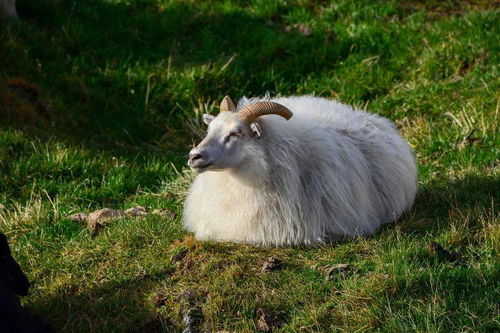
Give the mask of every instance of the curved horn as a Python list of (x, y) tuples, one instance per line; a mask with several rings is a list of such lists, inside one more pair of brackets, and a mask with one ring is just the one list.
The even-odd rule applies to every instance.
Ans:
[(250, 124), (254, 120), (259, 117), (264, 115), (273, 114), (279, 115), (287, 120), (291, 118), (293, 114), (289, 109), (282, 105), (274, 102), (258, 102), (246, 106), (239, 111), (242, 121)]
[(220, 107), (220, 112), (231, 111), (237, 110), (235, 105), (229, 96), (226, 95), (221, 102)]

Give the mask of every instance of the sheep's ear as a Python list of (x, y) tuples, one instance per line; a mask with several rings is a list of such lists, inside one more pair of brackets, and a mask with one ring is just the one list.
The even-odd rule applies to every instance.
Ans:
[(261, 128), (259, 124), (255, 122), (252, 122), (250, 126), (250, 127), (255, 138), (260, 138), (262, 134), (262, 132)]
[(203, 114), (203, 120), (206, 125), (209, 125), (211, 121), (215, 118), (215, 116), (208, 114)]

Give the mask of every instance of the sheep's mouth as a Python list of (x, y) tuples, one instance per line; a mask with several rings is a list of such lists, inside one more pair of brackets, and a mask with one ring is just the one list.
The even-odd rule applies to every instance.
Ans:
[(211, 166), (212, 166), (212, 163), (207, 163), (203, 165), (193, 166), (190, 167), (195, 171), (199, 173), (205, 171)]

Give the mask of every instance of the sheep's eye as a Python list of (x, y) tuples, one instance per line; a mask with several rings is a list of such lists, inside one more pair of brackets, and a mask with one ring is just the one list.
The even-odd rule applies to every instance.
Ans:
[(241, 134), (241, 132), (239, 131), (232, 131), (225, 137), (224, 141), (227, 142), (229, 142), (230, 139), (233, 138), (239, 137)]

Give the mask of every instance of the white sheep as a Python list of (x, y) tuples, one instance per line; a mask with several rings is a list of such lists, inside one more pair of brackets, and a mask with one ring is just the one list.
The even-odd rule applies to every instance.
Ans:
[(301, 97), (240, 99), (237, 109), (229, 97), (224, 98), (219, 116), (204, 115), (204, 121), (209, 125), (207, 134), (203, 141), (190, 152), (188, 164), (197, 174), (185, 202), (184, 213), (184, 226), (200, 240), (234, 241), (266, 246), (308, 245), (372, 234), (383, 224), (394, 220), (412, 206), (417, 190), (417, 167), (411, 150), (389, 119), (361, 111), (331, 100), (310, 96)]

